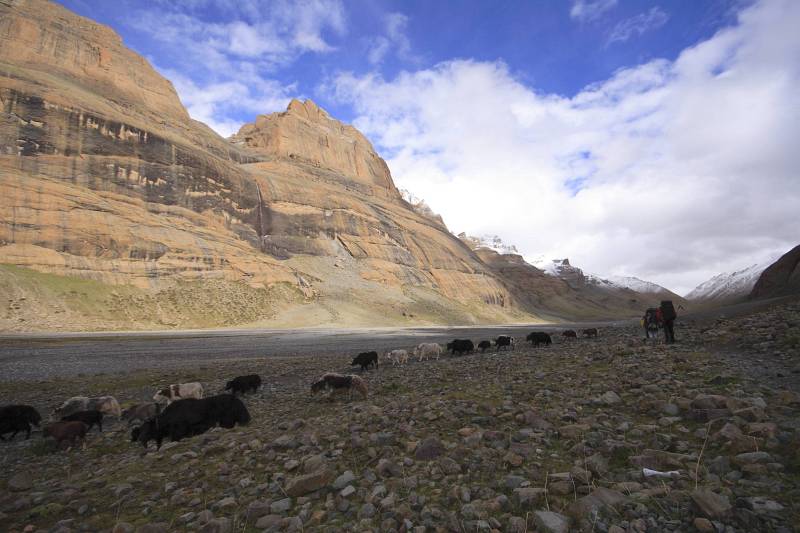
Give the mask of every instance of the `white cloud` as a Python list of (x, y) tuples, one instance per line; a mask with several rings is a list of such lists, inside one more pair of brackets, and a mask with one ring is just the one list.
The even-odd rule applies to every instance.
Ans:
[(385, 34), (372, 39), (369, 43), (370, 49), (368, 53), (368, 59), (369, 63), (375, 65), (381, 63), (388, 53), (393, 50), (397, 57), (404, 60), (412, 59), (410, 41), (405, 32), (409, 21), (408, 17), (404, 13), (388, 13), (384, 18)]
[(572, 98), (539, 92), (516, 79), (500, 62), (453, 61), (386, 80), (375, 74), (360, 76), (342, 73), (325, 88), (332, 96), (352, 103), (359, 117), (354, 123), (391, 156), (388, 161), (398, 185), (422, 197), (457, 232), (499, 234), (529, 256), (567, 257), (588, 271), (602, 274), (635, 275), (683, 292), (717, 273), (749, 265), (796, 245), (800, 236), (800, 151), (795, 147), (800, 134), (800, 33), (800, 4), (791, 0), (762, 2), (740, 13), (739, 23), (684, 51), (675, 61), (658, 60), (617, 72), (611, 79), (588, 87)]
[(248, 74), (245, 68), (243, 74), (235, 80), (231, 80), (199, 84), (177, 72), (166, 69), (161, 70), (173, 83), (191, 117), (204, 123), (225, 137), (237, 132), (242, 125), (241, 121), (228, 118), (237, 112), (246, 111), (254, 115), (266, 113), (272, 110), (285, 109), (296, 89), (294, 85), (284, 86), (275, 81), (263, 79), (253, 73)]
[(570, 12), (571, 18), (583, 22), (591, 21), (597, 19), (604, 13), (616, 6), (618, 0), (573, 0)]
[[(345, 12), (340, 0), (275, 0), (271, 1), (241, 0), (233, 3), (221, 0), (189, 0), (179, 3), (162, 0), (156, 9), (132, 12), (129, 23), (164, 45), (164, 53), (154, 64), (165, 63), (160, 59), (171, 56), (180, 58), (180, 71), (163, 67), (159, 69), (166, 77), (172, 80), (181, 99), (193, 118), (204, 122), (221, 135), (227, 136), (239, 129), (242, 113), (253, 114), (273, 112), (285, 108), (291, 96), (298, 96), (296, 82), (280, 82), (272, 77), (278, 70), (285, 68), (304, 53), (328, 53), (336, 48), (327, 40), (327, 36), (341, 36), (347, 31)], [(225, 10), (230, 16), (230, 22), (211, 22), (205, 19), (208, 8)]]
[(649, 31), (654, 30), (664, 25), (669, 19), (669, 15), (658, 7), (656, 5), (648, 11), (623, 20), (616, 24), (610, 33), (607, 42), (609, 44), (616, 42), (624, 42), (635, 36), (640, 36)]

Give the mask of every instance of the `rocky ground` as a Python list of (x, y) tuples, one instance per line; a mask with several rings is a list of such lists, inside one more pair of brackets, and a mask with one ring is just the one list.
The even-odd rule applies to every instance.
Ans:
[(325, 371), (347, 371), (349, 356), (265, 358), (262, 365), (236, 360), (179, 371), (166, 370), (29, 382), (0, 383), (0, 403), (30, 403), (45, 413), (65, 397), (81, 394), (114, 394), (124, 405), (145, 400), (162, 384), (200, 379), (211, 392), (220, 390), (226, 378), (256, 371), (267, 381), (262, 391), (245, 399), (254, 420), (246, 427), (211, 432), (154, 450), (131, 444), (122, 423), (111, 424), (102, 435), (93, 430), (85, 448), (57, 452), (36, 433), (29, 441), (1, 442), (0, 521), (10, 531), (207, 531), (571, 531), (794, 531), (800, 519), (800, 308), (797, 301), (747, 316), (678, 325), (676, 345), (646, 345), (635, 327), (601, 328), (600, 338), (556, 343), (549, 347), (520, 346), (515, 352), (447, 358), (367, 372), (370, 399), (325, 401), (308, 395), (310, 380)]

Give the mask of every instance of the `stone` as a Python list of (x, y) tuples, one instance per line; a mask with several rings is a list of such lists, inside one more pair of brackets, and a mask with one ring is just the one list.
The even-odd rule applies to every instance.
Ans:
[(608, 391), (600, 397), (602, 402), (608, 405), (613, 405), (621, 402), (622, 400), (620, 396), (616, 392), (612, 391)]
[(693, 492), (691, 495), (692, 500), (698, 509), (705, 517), (713, 519), (723, 517), (729, 513), (732, 507), (726, 496), (717, 494), (709, 490), (704, 489), (700, 489)]
[(223, 518), (214, 518), (203, 525), (197, 530), (201, 533), (230, 533), (232, 530), (232, 524), (230, 519), (222, 517)]
[(534, 511), (533, 520), (539, 532), (544, 533), (569, 533), (570, 522), (569, 518), (558, 513), (549, 511), (540, 510), (535, 512)]
[(759, 514), (768, 513), (772, 513), (781, 511), (785, 508), (783, 505), (773, 500), (771, 500), (761, 496), (756, 496), (752, 497), (747, 497), (743, 499), (745, 507), (746, 507)]
[(596, 488), (588, 495), (578, 499), (569, 506), (569, 514), (577, 520), (588, 519), (606, 508), (616, 508), (626, 502), (628, 498), (623, 494), (615, 490), (602, 487)]
[(753, 452), (743, 453), (739, 454), (734, 457), (734, 462), (739, 465), (750, 465), (760, 463), (764, 463), (771, 462), (772, 458), (770, 454), (766, 452), (760, 451), (762, 452)]
[(273, 528), (282, 523), (283, 517), (277, 514), (271, 514), (260, 517), (255, 523), (255, 527), (261, 530)]
[(524, 487), (526, 488), (517, 488), (513, 490), (514, 500), (516, 504), (522, 508), (529, 508), (533, 506), (536, 506), (543, 501), (547, 492), (544, 488)]
[(273, 514), (278, 514), (287, 512), (292, 506), (292, 498), (286, 498), (273, 502), (270, 506), (270, 512)]
[(9, 479), (7, 483), (8, 489), (12, 491), (17, 492), (26, 491), (31, 489), (33, 485), (33, 481), (31, 475), (27, 472), (18, 472)]
[(445, 448), (442, 442), (437, 437), (429, 437), (422, 440), (418, 445), (415, 451), (415, 459), (422, 461), (429, 461), (437, 458), (445, 453)]
[(352, 471), (348, 470), (342, 474), (335, 479), (332, 485), (335, 490), (340, 490), (351, 483), (356, 479)]
[(333, 479), (333, 473), (327, 469), (322, 469), (312, 473), (301, 475), (290, 480), (286, 485), (284, 491), (290, 497), (302, 496), (320, 489), (330, 484)]
[(133, 525), (129, 523), (125, 522), (117, 522), (112, 529), (112, 533), (134, 533), (135, 529)]
[(136, 531), (136, 533), (167, 533), (169, 530), (169, 524), (161, 522), (157, 523), (152, 523), (140, 526)]
[(696, 530), (700, 532), (707, 533), (712, 533), (716, 532), (716, 528), (710, 520), (700, 517), (694, 518), (693, 524)]

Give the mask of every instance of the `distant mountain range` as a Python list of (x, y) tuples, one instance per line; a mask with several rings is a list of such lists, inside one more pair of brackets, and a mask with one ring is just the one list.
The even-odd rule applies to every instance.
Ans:
[(686, 299), (695, 302), (705, 302), (717, 304), (733, 303), (746, 299), (764, 270), (772, 263), (768, 263), (755, 264), (741, 270), (719, 274), (700, 284), (686, 295)]

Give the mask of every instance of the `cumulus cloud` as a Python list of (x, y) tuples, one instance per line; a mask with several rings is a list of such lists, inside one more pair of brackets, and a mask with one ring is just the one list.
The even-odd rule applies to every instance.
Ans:
[(795, 145), (800, 135), (800, 63), (799, 4), (790, 0), (759, 3), (741, 12), (737, 24), (682, 52), (675, 61), (657, 60), (624, 70), (569, 97), (541, 92), (517, 79), (502, 62), (451, 61), (386, 80), (376, 74), (341, 73), (323, 88), (334, 98), (351, 103), (358, 116), (355, 125), (367, 133), (387, 155), (397, 184), (423, 198), (457, 232), (500, 234), (530, 257), (567, 257), (588, 271), (609, 275), (637, 275), (683, 293), (715, 274), (755, 263), (798, 244), (800, 217), (800, 154)]
[(570, 17), (581, 22), (585, 22), (594, 20), (598, 18), (603, 14), (616, 6), (618, 0), (573, 0), (570, 12)]
[(655, 6), (648, 11), (623, 20), (617, 23), (612, 29), (608, 38), (607, 43), (624, 42), (635, 36), (640, 36), (647, 32), (654, 30), (664, 25), (669, 19), (669, 15), (658, 7)]
[[(281, 83), (272, 76), (306, 53), (324, 54), (336, 49), (327, 36), (342, 36), (347, 30), (344, 8), (339, 0), (241, 0), (233, 3), (222, 0), (188, 0), (179, 3), (161, 0), (154, 9), (133, 12), (128, 23), (149, 35), (164, 47), (164, 57), (170, 56), (181, 61), (180, 70), (166, 68), (155, 61), (157, 68), (174, 83), (177, 91), (192, 117), (207, 124), (224, 137), (236, 132), (242, 121), (235, 118), (243, 113), (265, 113), (285, 108), (291, 96), (296, 96), (297, 86), (294, 82)], [(228, 12), (229, 22), (209, 21), (207, 12), (214, 9)]]

